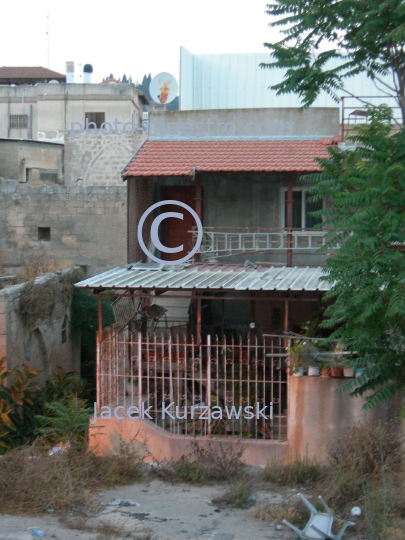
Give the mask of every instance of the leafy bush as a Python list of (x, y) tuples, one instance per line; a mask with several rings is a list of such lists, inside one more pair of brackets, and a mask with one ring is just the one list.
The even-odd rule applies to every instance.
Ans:
[(32, 443), (38, 436), (45, 436), (46, 443), (51, 444), (62, 440), (72, 445), (85, 443), (90, 417), (93, 410), (87, 407), (87, 401), (80, 398), (84, 388), (83, 382), (78, 380), (76, 372), (65, 372), (59, 367), (56, 373), (50, 376), (44, 388), (40, 388), (35, 381), (39, 373), (31, 370), (25, 365), (12, 371), (6, 369), (6, 358), (1, 358), (0, 363), (0, 453), (4, 453), (19, 446)]

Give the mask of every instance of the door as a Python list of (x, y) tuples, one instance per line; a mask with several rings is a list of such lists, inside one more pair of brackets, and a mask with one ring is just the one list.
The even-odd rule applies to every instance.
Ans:
[[(183, 219), (172, 218), (168, 218), (162, 221), (160, 235), (161, 240), (163, 245), (173, 248), (183, 245), (185, 249), (176, 253), (162, 253), (161, 258), (167, 260), (176, 260), (186, 256), (195, 244), (195, 240), (193, 236), (189, 231), (196, 226), (195, 219), (187, 210), (175, 205), (166, 205), (162, 207), (162, 212), (175, 212), (183, 214)], [(162, 196), (162, 200), (174, 200), (185, 203), (196, 211), (196, 186), (172, 186), (163, 188)]]

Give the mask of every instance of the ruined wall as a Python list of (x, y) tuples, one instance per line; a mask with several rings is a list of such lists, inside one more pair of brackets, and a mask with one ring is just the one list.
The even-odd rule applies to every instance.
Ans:
[[(126, 184), (115, 187), (102, 187), (94, 186), (76, 187), (72, 186), (20, 184), (16, 181), (3, 181), (0, 185), (0, 251), (7, 266), (17, 264), (22, 256), (27, 259), (41, 251), (49, 258), (55, 258), (61, 263), (89, 266), (88, 272), (93, 275), (126, 263)], [(41, 239), (41, 231), (49, 228), (49, 240)]]
[(72, 284), (80, 278), (80, 269), (75, 268), (37, 278), (32, 288), (42, 295), (45, 290), (52, 294), (52, 303), (47, 314), (43, 318), (34, 316), (30, 317), (24, 316), (24, 304), (20, 301), (26, 284), (19, 284), (0, 291), (0, 358), (7, 355), (7, 369), (13, 369), (24, 363), (34, 369), (43, 370), (38, 380), (42, 385), (58, 365), (67, 370), (80, 371), (80, 339), (71, 335), (70, 329)]

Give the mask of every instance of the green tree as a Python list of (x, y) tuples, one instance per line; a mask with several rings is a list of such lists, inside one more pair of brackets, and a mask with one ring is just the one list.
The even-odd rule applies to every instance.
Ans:
[(395, 98), (402, 112), (402, 120), (405, 124), (405, 3), (401, 0), (337, 0), (333, 2), (322, 0), (276, 0), (267, 5), (266, 13), (275, 19), (270, 23), (270, 27), (281, 28), (285, 37), (276, 43), (265, 43), (266, 47), (271, 50), (274, 60), (270, 63), (261, 63), (262, 68), (281, 68), (287, 71), (282, 82), (271, 87), (279, 94), (295, 92), (300, 96), (304, 107), (311, 105), (322, 91), (327, 92), (338, 103), (341, 91), (351, 93), (344, 89), (344, 80), (364, 71), (372, 79), (376, 86), (388, 95)]
[(325, 270), (328, 279), (333, 285), (324, 298), (334, 302), (326, 308), (323, 326), (334, 330), (329, 339), (338, 339), (349, 346), (349, 350), (355, 352), (350, 361), (350, 365), (367, 368), (365, 373), (346, 384), (342, 389), (351, 390), (353, 395), (362, 395), (368, 391), (372, 391), (366, 399), (366, 408), (370, 408), (393, 395), (398, 390), (405, 391), (405, 254), (402, 248), (405, 244), (405, 129), (392, 134), (392, 111), (387, 107), (369, 109), (370, 123), (355, 128), (355, 135), (349, 138), (357, 145), (353, 151), (329, 148), (330, 158), (318, 160), (322, 167), (322, 173), (305, 176), (303, 180), (315, 183), (310, 189), (312, 203), (325, 198), (331, 202), (329, 208), (313, 213), (324, 218), (324, 226), (332, 227), (324, 252), (338, 243), (342, 245), (335, 256), (327, 259)]
[(152, 101), (149, 91), (149, 86), (152, 79), (150, 72), (149, 75), (144, 75), (141, 84), (136, 84), (136, 88), (144, 92), (147, 97), (149, 101)]

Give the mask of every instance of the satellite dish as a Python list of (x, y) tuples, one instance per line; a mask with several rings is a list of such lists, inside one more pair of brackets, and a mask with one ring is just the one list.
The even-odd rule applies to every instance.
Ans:
[(157, 75), (151, 80), (149, 88), (149, 92), (151, 97), (155, 102), (163, 104), (167, 104), (171, 102), (176, 98), (178, 91), (178, 84), (174, 76), (166, 72), (162, 72)]

